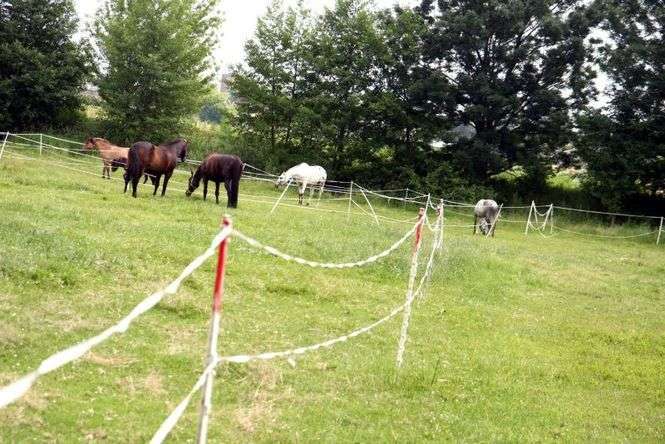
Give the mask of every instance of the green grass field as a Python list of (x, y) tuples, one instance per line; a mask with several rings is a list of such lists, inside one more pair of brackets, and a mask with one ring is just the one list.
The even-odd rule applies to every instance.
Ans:
[[(444, 252), (438, 258), (427, 297), (414, 306), (404, 368), (396, 374), (395, 357), (401, 315), (364, 336), (297, 358), (294, 366), (283, 360), (221, 366), (216, 377), (210, 435), (211, 442), (553, 441), (664, 441), (665, 431), (665, 255), (652, 236), (623, 240), (586, 238), (562, 232), (552, 237), (523, 234), (524, 224), (500, 224), (494, 240), (471, 236), (471, 228), (446, 227)], [(38, 160), (17, 159), (12, 148), (0, 164), (0, 386), (15, 380), (51, 354), (103, 330), (127, 314), (136, 303), (177, 276), (187, 263), (207, 247), (226, 208), (201, 199), (200, 189), (188, 200), (182, 191), (185, 175), (177, 176), (165, 198), (155, 197), (142, 185), (138, 200), (122, 194), (119, 171), (112, 182), (101, 180), (101, 165), (79, 163), (87, 175)], [(141, 318), (124, 335), (116, 336), (82, 359), (41, 378), (26, 397), (0, 411), (0, 442), (146, 442), (193, 384), (204, 367), (209, 323), (214, 261), (207, 262), (179, 290)], [(236, 240), (231, 241), (219, 353), (223, 355), (287, 349), (336, 337), (379, 319), (404, 301), (411, 246), (406, 245), (373, 266), (350, 270), (318, 270), (283, 262)], [(355, 214), (347, 221), (345, 201), (328, 201), (321, 206), (341, 213), (280, 207), (271, 216), (269, 202), (279, 195), (270, 185), (242, 182), (239, 209), (229, 211), (238, 229), (282, 250), (316, 260), (339, 262), (360, 259), (385, 249), (410, 228), (406, 224), (384, 222), (379, 228), (367, 215)], [(197, 396), (171, 436), (172, 443), (194, 440), (200, 400)], [(630, 234), (651, 229), (638, 226), (604, 229), (563, 220), (561, 225), (591, 234)], [(379, 213), (397, 219), (416, 218), (415, 206), (379, 206)], [(470, 218), (448, 212), (447, 225), (471, 224)], [(433, 236), (425, 229), (423, 263)], [(512, 219), (524, 220), (525, 214), (505, 214)], [(62, 160), (61, 156), (45, 156), (43, 160)]]

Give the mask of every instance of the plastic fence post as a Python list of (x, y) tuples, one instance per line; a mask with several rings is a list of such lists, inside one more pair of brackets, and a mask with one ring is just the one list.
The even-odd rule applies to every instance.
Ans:
[(503, 204), (503, 202), (500, 206), (496, 216), (492, 222), (492, 223), (489, 230), (485, 236), (489, 238), (490, 234), (493, 236), (495, 228), (500, 216), (502, 210)]
[(415, 234), (415, 241), (412, 254), (411, 265), (404, 310), (403, 321), (398, 346), (396, 361), (396, 366), (401, 369), (403, 362), (403, 357), (405, 349), (411, 312), (411, 306), (414, 298), (413, 291), (418, 265), (418, 257), (421, 245), (422, 237), (422, 226), (424, 222), (425, 211), (424, 208), (419, 208), (419, 219)]
[(1, 159), (4, 152), (5, 146), (7, 142), (7, 140), (9, 136), (9, 132), (6, 132), (5, 135), (2, 145), (0, 149), (0, 159)]
[(439, 250), (442, 250), (443, 248), (444, 225), (444, 204), (443, 199), (440, 199), (439, 207), (440, 209), (440, 225), (439, 230), (440, 228), (439, 239)]
[(550, 205), (550, 218), (549, 216), (550, 224), (550, 234), (554, 233), (553, 232), (553, 228), (554, 224), (553, 215), (554, 206), (552, 202)]
[(43, 134), (40, 133), (39, 148), (39, 152), (40, 156), (42, 155), (43, 145)]
[[(218, 259), (213, 293), (212, 316), (208, 347), (208, 354), (206, 367), (210, 365), (218, 357), (217, 348), (220, 326), (222, 304), (224, 292), (224, 281), (229, 238), (228, 235), (219, 245)], [(203, 389), (204, 394), (202, 399), (197, 440), (199, 444), (207, 442), (207, 437), (209, 416), (212, 406), (212, 393), (215, 371), (213, 370), (207, 375)], [(232, 228), (232, 222), (230, 216), (224, 216), (222, 226)]]
[(359, 187), (361, 192), (371, 211), (377, 225), (381, 225), (380, 224), (379, 220), (371, 203), (365, 193), (364, 189), (361, 187)]
[(350, 217), (351, 211), (351, 206), (353, 199), (352, 200), (354, 182), (352, 181), (351, 180), (349, 191), (349, 198), (347, 212), (347, 221)]
[(405, 190), (405, 198), (404, 196), (403, 206), (405, 206), (407, 202), (409, 193), (409, 191), (408, 186)]
[(531, 219), (532, 212), (534, 207), (535, 203), (536, 202), (532, 201), (529, 211), (528, 219), (526, 223), (525, 230), (524, 234), (527, 235), (528, 233), (529, 226)]
[(656, 244), (659, 245), (659, 243), (661, 236), (663, 225), (664, 218), (662, 217), (661, 216), (660, 221), (658, 233)]
[(275, 203), (272, 208), (270, 212), (272, 214), (288, 190), (289, 187), (291, 183), (292, 179), (289, 179), (284, 190), (277, 201)]

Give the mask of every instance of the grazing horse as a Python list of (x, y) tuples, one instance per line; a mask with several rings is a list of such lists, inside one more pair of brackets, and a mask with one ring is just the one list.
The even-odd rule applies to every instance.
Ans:
[(327, 179), (327, 173), (323, 167), (315, 165), (309, 165), (306, 163), (301, 163), (289, 169), (281, 174), (275, 183), (276, 187), (287, 184), (291, 181), (295, 181), (299, 185), (298, 190), (298, 202), (301, 206), (303, 203), (303, 198), (307, 185), (311, 185), (310, 192), (310, 199), (311, 199), (315, 186), (319, 186), (319, 200)]
[(111, 179), (110, 175), (110, 171), (116, 171), (119, 166), (126, 167), (129, 149), (111, 144), (108, 140), (101, 138), (94, 138), (90, 137), (86, 141), (83, 147), (87, 150), (97, 149), (102, 157), (103, 167), (102, 178), (106, 178)]
[(167, 185), (176, 166), (178, 159), (184, 162), (187, 152), (188, 142), (184, 139), (177, 139), (168, 143), (156, 146), (149, 142), (136, 142), (129, 150), (127, 172), (125, 175), (125, 186), (124, 191), (126, 192), (130, 180), (132, 184), (132, 196), (136, 197), (138, 183), (141, 177), (144, 173), (148, 174), (152, 177), (154, 188), (153, 196), (159, 187), (161, 176), (164, 175), (164, 181), (161, 196), (165, 195)]
[(203, 180), (203, 199), (206, 201), (208, 181), (210, 180), (215, 183), (215, 191), (216, 203), (219, 204), (219, 191), (220, 183), (223, 182), (227, 193), (227, 207), (232, 208), (237, 208), (240, 179), (244, 165), (240, 158), (234, 155), (229, 155), (217, 153), (210, 153), (198, 167), (196, 171), (192, 173), (189, 179), (189, 185), (185, 195), (189, 197), (199, 185), (200, 181)]
[(473, 234), (475, 234), (477, 228), (485, 235), (490, 231), (493, 238), (494, 234), (496, 222), (499, 211), (499, 207), (495, 201), (490, 199), (480, 199), (474, 207), (474, 229)]

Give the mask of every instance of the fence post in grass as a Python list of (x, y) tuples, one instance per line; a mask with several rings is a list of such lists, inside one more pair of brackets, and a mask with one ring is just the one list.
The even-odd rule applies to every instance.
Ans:
[[(218, 259), (214, 284), (212, 311), (212, 317), (210, 329), (208, 348), (208, 355), (206, 364), (206, 368), (218, 358), (217, 348), (220, 326), (222, 301), (224, 292), (224, 280), (229, 239), (228, 235), (219, 245)], [(212, 406), (212, 394), (215, 372), (214, 367), (206, 377), (203, 389), (203, 395), (201, 406), (197, 439), (197, 443), (201, 444), (207, 442), (207, 437), (209, 416)], [(224, 215), (222, 226), (232, 228), (232, 222), (229, 216)]]
[(440, 199), (439, 208), (440, 213), (439, 214), (440, 222), (439, 231), (440, 229), (439, 238), (439, 244), (438, 246), (439, 250), (443, 250), (443, 246), (444, 224), (444, 204), (443, 199)]
[(359, 188), (361, 192), (371, 211), (377, 225), (380, 225), (380, 223), (377, 215), (376, 214), (372, 205), (365, 193), (364, 188), (359, 186)]
[(349, 196), (347, 212), (347, 220), (350, 218), (351, 210), (352, 199), (354, 182), (352, 181), (351, 180), (349, 191)]
[(405, 349), (411, 312), (411, 307), (414, 297), (413, 291), (418, 265), (418, 257), (421, 245), (422, 237), (422, 226), (424, 222), (425, 211), (424, 208), (419, 208), (418, 218), (419, 217), (415, 233), (414, 247), (412, 252), (411, 265), (405, 303), (403, 319), (397, 352), (396, 365), (398, 369), (402, 367), (403, 361), (403, 357)]
[(272, 214), (288, 190), (289, 187), (292, 181), (292, 179), (289, 179), (284, 190), (277, 201), (275, 203), (272, 208), (270, 212)]
[(659, 242), (660, 240), (663, 227), (663, 223), (664, 219), (662, 216), (660, 219), (660, 221), (658, 233), (656, 244), (659, 245)]
[(40, 156), (42, 155), (43, 145), (43, 135), (44, 134), (40, 133), (39, 146), (39, 152)]
[(9, 132), (6, 132), (5, 135), (2, 145), (0, 149), (0, 159), (1, 159), (4, 152), (5, 146), (7, 142), (7, 140), (9, 136)]
[(403, 206), (405, 206), (407, 202), (409, 193), (409, 189), (408, 186), (405, 190), (405, 194), (403, 204)]
[(525, 230), (524, 234), (527, 236), (530, 223), (531, 217), (535, 204), (535, 203), (532, 199), (532, 202), (529, 211), (528, 219), (526, 223)]
[(552, 205), (551, 203), (545, 214), (545, 218), (543, 222), (542, 229), (543, 233), (544, 232), (550, 219), (552, 207)]
[(486, 234), (485, 236), (488, 237), (492, 234), (493, 235), (495, 228), (501, 214), (503, 203), (500, 206), (496, 216), (492, 222), (492, 223), (489, 230)]

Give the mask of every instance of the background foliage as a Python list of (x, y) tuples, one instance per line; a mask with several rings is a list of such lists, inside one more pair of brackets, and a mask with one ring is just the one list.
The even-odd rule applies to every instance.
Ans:
[[(87, 41), (73, 42), (76, 22), (70, 1), (23, 0), (14, 2), (0, 1), (0, 46), (0, 122), (13, 130), (52, 127), (83, 137), (94, 133), (124, 144), (141, 139), (160, 141), (184, 134), (193, 141), (193, 156), (216, 150), (235, 153), (256, 166), (276, 172), (301, 161), (323, 165), (334, 179), (359, 181), (373, 187), (409, 187), (464, 201), (488, 196), (506, 202), (554, 198), (561, 204), (656, 213), (665, 209), (664, 67), (662, 38), (665, 4), (654, 0), (517, 0), (512, 2), (464, 0), (422, 0), (418, 7), (379, 9), (366, 0), (340, 0), (317, 16), (307, 9), (304, 1), (291, 8), (276, 0), (258, 23), (255, 35), (246, 45), (246, 58), (229, 76), (230, 95), (218, 93), (212, 54), (222, 24), (216, 1), (172, 0), (107, 1), (97, 17), (93, 35), (97, 51), (94, 71)], [(81, 90), (95, 70), (100, 99), (81, 113)], [(610, 78), (612, 86), (601, 92), (593, 82), (600, 70)], [(607, 107), (590, 106), (600, 91), (608, 100)], [(599, 30), (608, 36), (598, 40)]]

